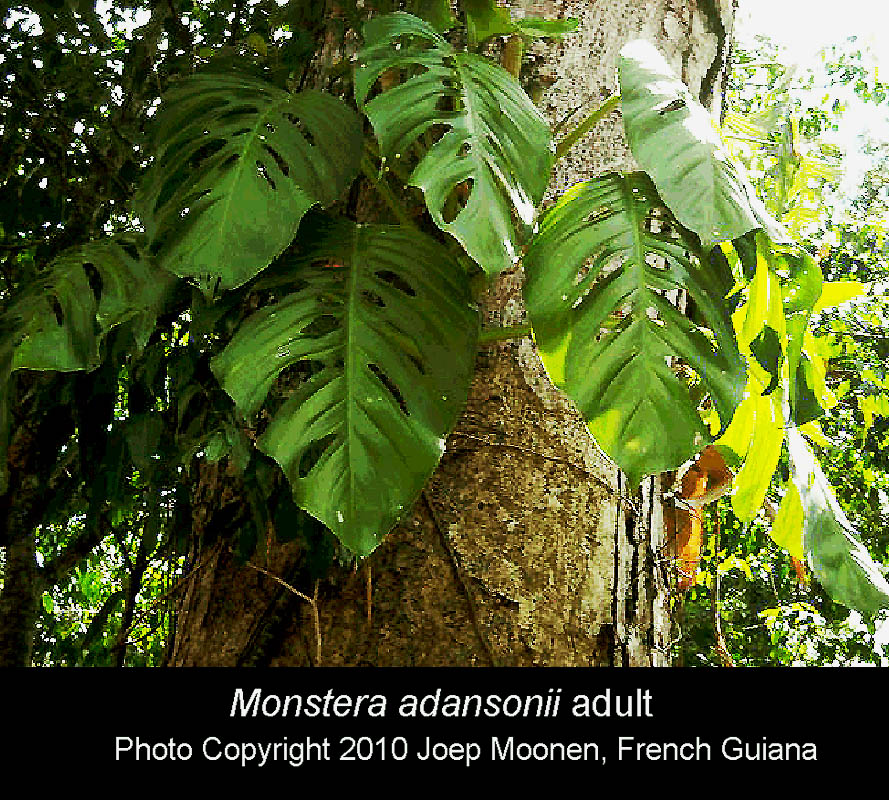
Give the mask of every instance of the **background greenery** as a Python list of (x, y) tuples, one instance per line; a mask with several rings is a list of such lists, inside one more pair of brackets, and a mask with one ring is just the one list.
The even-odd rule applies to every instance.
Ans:
[[(751, 49), (737, 49), (726, 104), (725, 130), (771, 209), (818, 258), (826, 280), (854, 279), (871, 284), (867, 296), (822, 313), (815, 330), (830, 337), (830, 357), (827, 381), (839, 402), (821, 422), (826, 437), (819, 449), (820, 460), (841, 504), (879, 562), (889, 561), (887, 526), (889, 510), (887, 371), (885, 366), (889, 348), (885, 291), (888, 276), (886, 227), (889, 216), (889, 148), (885, 141), (865, 140), (858, 144), (870, 157), (870, 165), (855, 193), (840, 192), (844, 152), (829, 141), (850, 113), (835, 91), (840, 87), (851, 88), (864, 103), (886, 107), (887, 86), (879, 80), (873, 61), (854, 37), (822, 51), (822, 65), (799, 72), (781, 63), (777, 45), (761, 36)], [(766, 535), (772, 519), (764, 508), (751, 524), (742, 524), (732, 512), (730, 499), (722, 498), (706, 515), (707, 539), (698, 580), (680, 611), (681, 633), (677, 645), (682, 664), (723, 664), (716, 643), (718, 627), (736, 665), (792, 664), (796, 665), (887, 664), (886, 635), (877, 633), (882, 618), (868, 625), (857, 613), (835, 603)], [(780, 482), (775, 479), (769, 493), (774, 509), (780, 504)], [(780, 468), (785, 478), (789, 467), (783, 462)]]

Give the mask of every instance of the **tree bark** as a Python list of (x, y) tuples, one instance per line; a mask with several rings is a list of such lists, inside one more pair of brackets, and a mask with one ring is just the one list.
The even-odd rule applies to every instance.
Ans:
[[(649, 479), (635, 492), (597, 447), (569, 401), (549, 383), (530, 339), (481, 345), (466, 410), (439, 466), (411, 513), (370, 558), (354, 570), (341, 569), (318, 585), (299, 585), (299, 553), (296, 545), (273, 545), (262, 562), (240, 567), (224, 541), (193, 555), (194, 572), (180, 603), (170, 663), (177, 665), (267, 664), (272, 665), (662, 665), (670, 663), (669, 566), (659, 479)], [(732, 0), (626, 0), (607, 2), (523, 1), (517, 13), (579, 18), (580, 29), (560, 42), (535, 44), (522, 77), (530, 85), (545, 87), (539, 103), (553, 124), (578, 110), (569, 130), (617, 89), (616, 56), (625, 41), (642, 36), (657, 44), (693, 91), (706, 99), (719, 97), (734, 11)], [(616, 112), (575, 145), (554, 171), (547, 203), (574, 183), (612, 169), (633, 168)], [(523, 323), (520, 267), (498, 279), (482, 300), (485, 327)], [(217, 473), (210, 471), (195, 513), (206, 515), (226, 490)]]
[[(0, 667), (31, 665), (36, 621), (39, 615), (40, 595), (46, 584), (36, 562), (37, 542), (36, 533), (44, 501), (44, 496), (58, 452), (71, 435), (74, 422), (70, 413), (56, 407), (39, 419), (30, 401), (22, 411), (23, 421), (17, 428), (10, 443), (7, 460), (9, 483), (7, 492), (0, 497), (0, 546), (5, 547), (5, 563), (0, 584)], [(58, 389), (62, 382), (53, 378), (38, 379), (35, 391)]]

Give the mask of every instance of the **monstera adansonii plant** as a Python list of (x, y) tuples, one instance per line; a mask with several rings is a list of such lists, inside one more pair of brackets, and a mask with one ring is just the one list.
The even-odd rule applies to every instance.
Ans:
[[(539, 352), (550, 378), (577, 406), (595, 439), (635, 485), (646, 475), (679, 468), (714, 443), (737, 473), (733, 502), (742, 519), (757, 513), (786, 444), (792, 473), (772, 536), (807, 560), (835, 599), (869, 614), (889, 605), (889, 587), (840, 509), (805, 437), (832, 402), (809, 323), (825, 286), (818, 265), (771, 217), (724, 146), (717, 126), (652, 45), (639, 40), (625, 45), (619, 57), (620, 108), (638, 172), (606, 174), (573, 186), (540, 213), (556, 151), (550, 126), (513, 75), (474, 49), (458, 46), (426, 20), (400, 12), (371, 18), (354, 64), (354, 98), (284, 88), (240, 73), (199, 73), (170, 88), (152, 125), (149, 151), (153, 157), (132, 203), (145, 234), (111, 238), (62, 254), (38, 283), (12, 299), (2, 323), (0, 412), (6, 412), (7, 381), (15, 369), (90, 370), (96, 366), (100, 344), (113, 327), (139, 348), (177, 280), (195, 286), (193, 310), (227, 306), (253, 309), (206, 338), (211, 371), (251, 433), (248, 443), (280, 464), (296, 504), (328, 527), (351, 553), (367, 556), (410, 508), (440, 458), (467, 397), (480, 330), (473, 295), (479, 285), (521, 262), (525, 272), (524, 299)], [(399, 224), (359, 224), (346, 201), (358, 181), (377, 188)]]

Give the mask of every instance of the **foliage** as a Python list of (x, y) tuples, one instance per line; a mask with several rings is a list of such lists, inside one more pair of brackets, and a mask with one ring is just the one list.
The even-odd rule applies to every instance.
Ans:
[[(814, 422), (835, 402), (826, 379), (830, 348), (811, 331), (817, 314), (840, 294), (798, 239), (805, 214), (786, 228), (775, 219), (806, 194), (813, 172), (797, 165), (770, 207), (763, 204), (706, 113), (650, 44), (631, 42), (620, 54), (622, 112), (629, 141), (642, 173), (602, 175), (569, 190), (538, 220), (555, 153), (554, 134), (520, 83), (513, 54), (524, 39), (563, 35), (572, 21), (509, 18), (489, 0), (462, 2), (459, 25), (447, 3), (415, 1), (402, 10), (345, 3), (328, 16), (313, 3), (260, 3), (243, 8), (156, 6), (131, 38), (123, 9), (104, 21), (90, 5), (12, 14), (3, 36), (15, 74), (4, 103), (2, 171), (8, 198), (2, 209), (3, 271), (0, 369), (6, 539), (40, 553), (42, 657), (67, 663), (148, 663), (157, 659), (171, 580), (181, 559), (234, 528), (241, 558), (250, 558), (269, 537), (300, 539), (319, 574), (332, 556), (331, 534), (350, 557), (370, 554), (414, 501), (439, 460), (464, 403), (472, 373), (479, 323), (473, 300), (495, 276), (523, 261), (528, 273), (524, 297), (546, 369), (580, 409), (595, 439), (636, 484), (646, 475), (676, 469), (714, 440), (738, 469), (734, 510), (747, 521), (762, 507), (789, 428), (795, 492), (780, 516), (780, 540), (809, 560), (828, 593), (868, 615), (889, 605), (889, 588), (846, 519), (796, 428), (818, 441)], [(228, 481), (247, 501), (228, 505), (208, 524), (191, 513), (202, 489)], [(483, 44), (508, 36), (502, 67), (483, 54)], [(97, 36), (95, 52), (82, 44), (81, 25)], [(330, 53), (351, 50), (355, 57), (330, 63)], [(871, 419), (883, 406), (861, 399)], [(682, 295), (690, 306), (686, 317), (674, 305)], [(155, 597), (139, 617), (139, 596)], [(67, 613), (84, 602), (94, 613)], [(15, 111), (38, 105), (34, 118)]]
[[(222, 352), (210, 362), (215, 375), (248, 420), (258, 412), (272, 384), (284, 369), (300, 365), (309, 372), (306, 379), (279, 409), (255, 444), (279, 463), (289, 481), (298, 504), (322, 522), (355, 554), (369, 555), (410, 505), (439, 461), (447, 432), (454, 426), (469, 387), (478, 319), (459, 266), (437, 242), (419, 231), (392, 226), (358, 225), (345, 220), (319, 221), (302, 241), (302, 255), (281, 266), (287, 277), (260, 281), (257, 289), (296, 283), (297, 288), (249, 317)], [(386, 477), (380, 477), (380, 465), (386, 465)]]
[[(697, 453), (710, 436), (696, 408), (700, 400), (669, 365), (678, 358), (701, 376), (701, 384), (724, 419), (730, 419), (740, 401), (745, 371), (724, 300), (733, 285), (725, 260), (703, 265), (699, 245), (691, 233), (674, 224), (675, 234), (651, 232), (651, 216), (663, 206), (649, 178), (640, 173), (627, 175), (613, 174), (572, 187), (546, 215), (525, 257), (528, 309), (544, 364), (551, 379), (574, 399), (598, 443), (619, 463), (635, 485), (647, 473), (675, 468)], [(702, 325), (696, 325), (675, 309), (662, 293), (685, 290), (699, 311)]]
[[(809, 425), (813, 444), (843, 510), (834, 515), (839, 523), (848, 515), (879, 562), (887, 559), (885, 441), (871, 426), (881, 427), (884, 322), (886, 311), (880, 287), (886, 278), (884, 164), (878, 143), (865, 148), (874, 156), (857, 194), (847, 198), (837, 191), (842, 165), (840, 148), (824, 139), (843, 125), (846, 105), (838, 102), (837, 63), (857, 63), (856, 75), (867, 85), (878, 85), (872, 70), (867, 71), (853, 41), (824, 53), (824, 76), (794, 75), (781, 64), (773, 44), (761, 39), (755, 52), (740, 51), (724, 126), (735, 156), (745, 162), (771, 210), (815, 255), (825, 281), (858, 280), (858, 297), (844, 291), (848, 284), (826, 283), (825, 295), (835, 294), (836, 305), (818, 302), (812, 332), (822, 338), (821, 349), (825, 359), (824, 382), (837, 404), (819, 421), (823, 435)], [(739, 514), (737, 495), (719, 502), (708, 522), (710, 536), (697, 583), (685, 600), (682, 649), (684, 663), (713, 662), (714, 605), (720, 614), (725, 638), (736, 663), (885, 663), (885, 631), (834, 602), (773, 541), (793, 552), (786, 537), (789, 529), (799, 530), (802, 513), (789, 462), (781, 456), (774, 480), (768, 483), (764, 508)], [(875, 96), (867, 96), (867, 102), (884, 102)]]

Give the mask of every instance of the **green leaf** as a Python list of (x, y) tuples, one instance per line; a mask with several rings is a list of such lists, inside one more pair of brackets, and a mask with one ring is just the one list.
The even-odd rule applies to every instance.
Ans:
[(778, 394), (764, 396), (752, 377), (748, 387), (749, 394), (735, 415), (751, 415), (748, 425), (751, 435), (745, 454), (743, 466), (734, 479), (731, 501), (733, 511), (742, 522), (750, 522), (762, 506), (772, 478), (779, 461), (784, 440), (783, 419)]
[(858, 401), (859, 408), (862, 413), (864, 420), (864, 426), (866, 431), (873, 427), (874, 416), (889, 417), (889, 397), (884, 393), (877, 395), (867, 395), (859, 398)]
[(832, 285), (829, 283), (825, 284), (820, 267), (815, 259), (800, 247), (788, 248), (774, 247), (776, 257), (789, 273), (788, 279), (782, 283), (785, 312), (789, 314), (800, 311), (812, 311), (826, 288)]
[(577, 19), (550, 19), (539, 17), (523, 17), (514, 19), (510, 9), (499, 5), (495, 0), (461, 0), (460, 4), (466, 14), (467, 36), (470, 46), (477, 46), (492, 37), (509, 35), (519, 33), (527, 37), (540, 38), (559, 38), (577, 29), (578, 23)]
[(620, 52), (619, 71), (624, 125), (633, 154), (641, 166), (652, 178), (663, 200), (682, 224), (699, 235), (707, 250), (713, 243), (735, 239), (752, 230), (763, 227), (774, 241), (787, 241), (786, 235), (769, 215), (737, 165), (733, 163), (711, 116), (676, 76), (664, 58), (654, 46), (642, 39), (627, 43)]
[(42, 595), (41, 600), (44, 611), (48, 614), (52, 614), (54, 609), (53, 599), (51, 594), (45, 591)]
[(795, 428), (787, 431), (793, 483), (798, 491), (805, 518), (803, 530), (803, 546), (810, 566), (819, 581), (835, 601), (857, 610), (864, 615), (873, 616), (881, 609), (889, 607), (889, 587), (880, 569), (862, 543), (858, 534), (841, 509), (825, 476), (807, 443)]
[(125, 424), (125, 435), (132, 462), (143, 475), (150, 472), (155, 468), (161, 442), (164, 432), (164, 421), (160, 413), (155, 410), (128, 418)]
[(783, 352), (778, 334), (774, 329), (766, 325), (759, 334), (750, 344), (750, 350), (756, 361), (769, 377), (770, 381), (763, 391), (763, 395), (768, 395), (780, 385), (781, 369), (783, 361)]
[(576, 18), (561, 19), (534, 17), (525, 17), (514, 20), (514, 25), (517, 31), (527, 36), (538, 38), (560, 38), (578, 29), (579, 22)]
[(460, 5), (464, 10), (466, 17), (467, 38), (470, 46), (475, 47), (493, 36), (504, 36), (513, 33), (515, 28), (509, 8), (501, 6), (494, 0), (460, 0)]
[(805, 556), (803, 546), (803, 535), (804, 515), (798, 491), (792, 481), (788, 481), (785, 495), (782, 501), (775, 519), (769, 530), (770, 537), (779, 545), (800, 561), (805, 561)]
[(100, 240), (63, 252), (34, 283), (13, 299), (3, 319), (0, 349), (8, 348), (12, 353), (11, 368), (66, 371), (90, 370), (98, 364), (100, 343), (104, 335), (114, 327), (141, 315), (148, 315), (152, 325), (162, 299), (175, 280), (159, 271), (140, 253), (135, 240), (125, 237)]
[[(427, 206), (436, 226), (455, 237), (470, 256), (490, 275), (513, 266), (520, 257), (512, 215), (513, 210), (524, 225), (531, 225), (547, 185), (553, 160), (549, 125), (510, 73), (478, 56), (457, 51), (426, 22), (400, 12), (370, 19), (365, 28), (366, 48), (359, 54), (355, 80), (356, 99), (370, 118), (384, 158), (398, 158), (434, 126), (446, 126), (447, 132), (427, 151), (410, 176), (410, 184), (423, 189)], [(370, 100), (368, 96), (381, 73), (393, 68), (408, 70), (423, 70)], [(459, 205), (460, 187), (469, 187), (465, 204), (452, 219), (446, 210)], [(441, 110), (441, 102), (453, 103), (454, 110)]]
[(127, 236), (99, 240), (67, 250), (60, 254), (36, 280), (12, 298), (0, 322), (0, 495), (6, 491), (6, 446), (9, 408), (9, 384), (12, 371), (19, 369), (70, 371), (92, 370), (100, 362), (100, 345), (105, 335), (116, 326), (131, 322), (135, 334), (154, 327), (154, 321), (175, 281), (173, 277), (157, 269), (143, 255), (137, 239)]
[(315, 204), (326, 206), (337, 200), (359, 171), (362, 139), (361, 124), (356, 114), (335, 96), (313, 91), (291, 94), (260, 80), (240, 74), (199, 74), (183, 80), (167, 93), (154, 125), (153, 140), (155, 159), (136, 198), (136, 206), (149, 234), (160, 265), (176, 274), (195, 280), (205, 294), (240, 286), (266, 267), (293, 240), (305, 212)]
[[(650, 233), (650, 217), (662, 205), (649, 179), (644, 174), (611, 174), (572, 187), (544, 217), (525, 257), (525, 299), (539, 349), (550, 378), (568, 393), (584, 416), (596, 441), (634, 483), (644, 475), (678, 467), (712, 440), (688, 388), (668, 364), (677, 360), (694, 370), (711, 397), (724, 424), (731, 420), (745, 384), (743, 361), (735, 343), (725, 297), (733, 282), (725, 259), (716, 257), (704, 268), (686, 254), (698, 250), (692, 236), (675, 224), (676, 235)], [(679, 288), (686, 289), (703, 322), (700, 327), (676, 310), (662, 294)]]
[(814, 364), (804, 352), (800, 358), (793, 383), (792, 408), (792, 422), (799, 426), (815, 420), (823, 416), (829, 403), (818, 393), (819, 381)]
[(452, 13), (450, 0), (414, 0), (409, 5), (410, 11), (416, 16), (426, 21), (439, 32), (443, 33), (451, 29), (456, 23), (456, 19)]
[(350, 551), (363, 556), (371, 552), (412, 503), (440, 459), (446, 437), (463, 408), (473, 367), (478, 320), (469, 300), (468, 283), (448, 251), (425, 234), (396, 227), (359, 225), (343, 220), (314, 220), (301, 237), (302, 255), (287, 263), (292, 275), (303, 283), (297, 290), (248, 318), (222, 353), (213, 360), (212, 369), (241, 412), (248, 417), (257, 413), (283, 369), (302, 369), (303, 379), (275, 414), (256, 446), (280, 464), (292, 485), (295, 502), (330, 528)]
[(867, 285), (856, 281), (842, 281), (840, 282), (824, 282), (822, 291), (812, 310), (817, 313), (827, 308), (840, 305), (854, 298), (867, 293)]
[(205, 460), (210, 463), (215, 463), (228, 455), (232, 447), (225, 434), (221, 431), (214, 431), (203, 446)]

